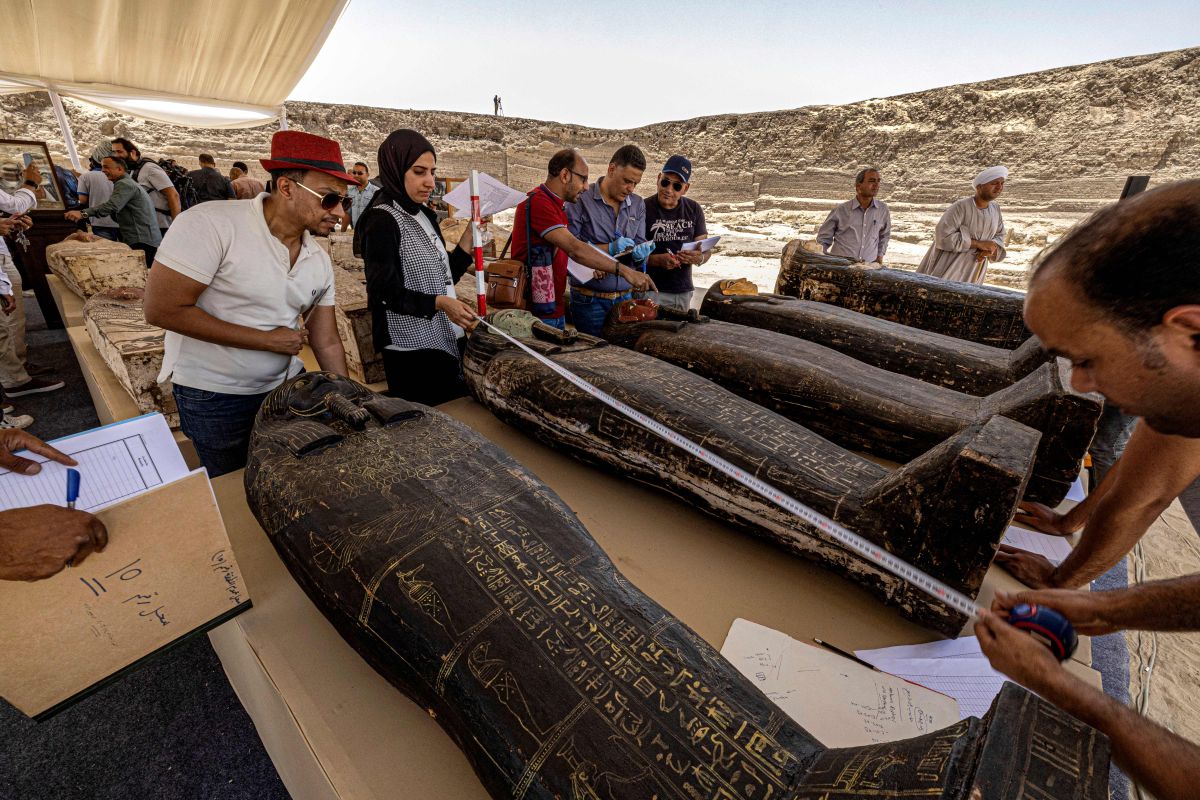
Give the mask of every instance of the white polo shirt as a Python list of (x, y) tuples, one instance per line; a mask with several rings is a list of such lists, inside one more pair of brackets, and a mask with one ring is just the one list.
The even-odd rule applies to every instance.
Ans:
[[(253, 199), (202, 203), (180, 214), (165, 235), (154, 260), (206, 286), (195, 305), (221, 321), (266, 331), (281, 327), (298, 328), (298, 317), (316, 302), (327, 307), (335, 304), (331, 259), (305, 231), (298, 259), (290, 267), (288, 249), (269, 230), (263, 212), (264, 193)], [(167, 331), (165, 340), (163, 365), (158, 380), (212, 392), (243, 395), (268, 392), (302, 367), (301, 359), (279, 353), (218, 345)]]

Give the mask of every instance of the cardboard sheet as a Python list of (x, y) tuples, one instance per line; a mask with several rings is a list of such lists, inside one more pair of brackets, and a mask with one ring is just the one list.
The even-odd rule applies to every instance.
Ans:
[[(28, 716), (46, 715), (64, 706), (150, 654), (247, 606), (250, 600), (207, 479), (201, 471), (98, 512), (110, 533), (109, 547), (50, 578), (34, 582), (0, 581), (0, 641), (0, 694)], [(164, 529), (163, 519), (187, 519), (186, 528)]]
[[(434, 720), (371, 669), (342, 639), (295, 584), (246, 505), (241, 472), (218, 477), (214, 484), (229, 533), (255, 601), (254, 609), (209, 634), (233, 685), (294, 798), (392, 798), (401, 786), (407, 798), (486, 798), (464, 756)], [(718, 649), (736, 617), (751, 619), (804, 642), (818, 636), (848, 650), (927, 642), (937, 636), (897, 615), (851, 582), (724, 525), (664, 493), (590, 467), (543, 446), (501, 422), (469, 398), (440, 407), (510, 452), (565, 500), (627, 578)], [(992, 568), (984, 590), (998, 577), (998, 568)]]

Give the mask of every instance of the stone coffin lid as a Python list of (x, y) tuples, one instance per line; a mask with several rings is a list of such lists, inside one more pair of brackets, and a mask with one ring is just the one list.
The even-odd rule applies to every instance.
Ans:
[(145, 286), (147, 271), (143, 254), (123, 244), (99, 238), (90, 242), (69, 240), (50, 245), (46, 249), (46, 257), (50, 270), (62, 280), (76, 294), (86, 299), (100, 292), (127, 286), (141, 288)]

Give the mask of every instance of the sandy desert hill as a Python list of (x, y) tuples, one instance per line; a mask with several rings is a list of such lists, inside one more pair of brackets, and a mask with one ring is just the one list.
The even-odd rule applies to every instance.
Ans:
[[(852, 195), (852, 175), (863, 165), (877, 165), (884, 171), (883, 198), (893, 206), (894, 234), (889, 263), (914, 264), (929, 244), (933, 224), (947, 203), (970, 192), (969, 177), (986, 165), (1005, 163), (1013, 172), (1002, 202), (1010, 228), (1010, 263), (992, 271), (1001, 284), (1020, 285), (1024, 265), (1035, 251), (1090, 211), (1118, 196), (1126, 174), (1151, 174), (1153, 184), (1200, 173), (1200, 47), (1094, 63), (835, 106), (812, 106), (783, 111), (703, 117), (620, 131), (535, 120), (457, 113), (300, 102), (286, 104), (290, 126), (339, 139), (348, 162), (359, 158), (373, 164), (378, 143), (394, 128), (413, 127), (427, 134), (439, 150), (440, 173), (453, 176), (478, 167), (517, 187), (532, 187), (541, 179), (548, 156), (562, 145), (581, 148), (597, 175), (615, 148), (631, 140), (646, 150), (653, 171), (672, 152), (686, 153), (696, 165), (691, 196), (704, 203), (717, 228), (733, 235), (723, 244), (724, 258), (756, 258), (770, 264), (788, 237), (812, 234), (830, 206)], [(223, 169), (233, 160), (255, 161), (267, 154), (274, 125), (240, 130), (190, 129), (133, 119), (67, 100), (68, 114), (82, 151), (105, 136), (126, 135), (155, 157), (170, 156), (192, 166), (198, 153), (211, 152)], [(45, 94), (30, 93), (0, 98), (0, 137), (46, 139), (57, 159), (65, 161), (65, 150)]]

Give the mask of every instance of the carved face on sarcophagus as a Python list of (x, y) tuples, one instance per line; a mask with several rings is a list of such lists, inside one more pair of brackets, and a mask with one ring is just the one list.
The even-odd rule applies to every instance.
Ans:
[(801, 247), (788, 247), (782, 259), (775, 292), (803, 299), (831, 304), (902, 324), (992, 346), (1015, 349), (1032, 335), (1023, 322), (1023, 294), (1017, 291), (953, 281), (889, 268), (866, 268), (849, 260), (808, 251)]
[(989, 800), (1018, 800), (1037, 790), (1039, 797), (1090, 800), (1105, 791), (1108, 753), (1104, 737), (1010, 684), (983, 721), (969, 719), (920, 738), (860, 748), (827, 749), (787, 717), (703, 640), (624, 579), (561, 499), (500, 449), (438, 411), (374, 395), (358, 384), (327, 374), (308, 374), (284, 384), (262, 406), (252, 440), (246, 482), (249, 504), (297, 581), (347, 641), (385, 677), (429, 711), (464, 751), (486, 788), (495, 798), (659, 798), (663, 800), (855, 797), (967, 797), (978, 787)]
[(918, 457), (964, 428), (1001, 414), (1042, 433), (1025, 498), (1054, 505), (1062, 500), (1079, 471), (1081, 462), (1095, 432), (1101, 408), (1099, 396), (1080, 395), (1064, 383), (1057, 364), (1046, 363), (1012, 385), (986, 397), (975, 397), (874, 367), (828, 347), (769, 330), (712, 320), (691, 311), (685, 314), (642, 300), (628, 300), (614, 308), (602, 331), (607, 341), (660, 358), (711, 380), (738, 395), (780, 413), (843, 446), (903, 463)]
[[(892, 471), (837, 446), (816, 433), (678, 366), (585, 336), (557, 341), (545, 325), (532, 328), (551, 341), (527, 340), (560, 365), (709, 450), (974, 597), (1026, 484), (1039, 437), (1036, 431), (1001, 417), (966, 426), (902, 469)], [(828, 567), (864, 586), (911, 620), (950, 636), (957, 636), (965, 621), (963, 615), (839, 546), (823, 532), (766, 502), (732, 479), (624, 417), (497, 336), (478, 329), (472, 335), (463, 362), (471, 393), (498, 417), (560, 451), (686, 498), (700, 509)], [(525, 312), (499, 312), (496, 317), (533, 319)]]

